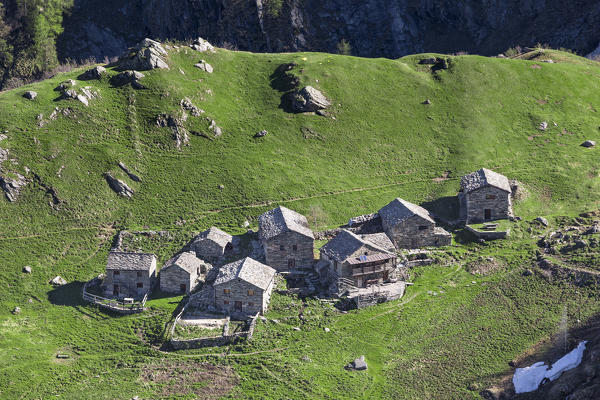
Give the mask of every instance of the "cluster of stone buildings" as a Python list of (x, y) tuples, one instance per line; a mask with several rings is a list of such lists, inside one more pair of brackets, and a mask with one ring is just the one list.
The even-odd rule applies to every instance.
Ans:
[[(214, 267), (233, 254), (233, 237), (220, 229), (213, 227), (195, 237), (186, 250), (169, 260), (160, 271), (160, 289), (169, 293), (190, 293), (207, 280), (211, 270), (215, 269), (209, 299), (211, 309), (229, 314), (252, 315), (266, 312), (277, 272), (304, 270), (314, 271), (322, 279), (337, 283), (343, 281), (357, 288), (364, 288), (396, 280), (398, 250), (447, 245), (451, 244), (451, 234), (437, 225), (431, 213), (423, 208), (398, 197), (379, 210), (375, 217), (380, 219), (380, 231), (362, 234), (343, 229), (320, 249), (320, 260), (315, 260), (314, 235), (303, 215), (281, 206), (262, 214), (258, 220), (258, 236), (264, 252), (264, 263), (248, 257)], [(464, 223), (473, 223), (512, 217), (511, 187), (507, 178), (486, 168), (462, 177), (459, 197)], [(111, 252), (108, 258), (103, 288), (107, 297), (139, 297), (150, 290), (156, 277), (156, 258), (153, 254)]]

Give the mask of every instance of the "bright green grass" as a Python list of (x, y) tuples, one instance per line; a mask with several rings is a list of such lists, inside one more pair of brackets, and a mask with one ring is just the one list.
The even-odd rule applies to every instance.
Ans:
[[(213, 224), (239, 234), (246, 219), (256, 228), (256, 216), (279, 203), (317, 217), (313, 227), (320, 230), (344, 223), (352, 216), (375, 211), (397, 196), (420, 204), (457, 193), (460, 175), (485, 166), (523, 182), (532, 195), (515, 206), (523, 226), (511, 230), (511, 239), (484, 247), (464, 243), (447, 251), (457, 259), (447, 266), (434, 265), (414, 270), (415, 282), (402, 300), (343, 315), (311, 299), (303, 312), (308, 321), (298, 333), (301, 300), (275, 294), (268, 317), (281, 319), (282, 324), (260, 324), (250, 345), (192, 352), (197, 359), (232, 366), (241, 379), (231, 398), (433, 398), (476, 398), (477, 389), (508, 369), (507, 362), (542, 338), (556, 331), (565, 304), (572, 320), (598, 313), (597, 293), (561, 282), (548, 283), (539, 276), (522, 277), (520, 271), (531, 266), (538, 228), (525, 222), (538, 215), (567, 215), (598, 208), (599, 189), (596, 150), (578, 146), (586, 139), (599, 140), (600, 70), (596, 64), (564, 53), (552, 53), (560, 63), (548, 64), (523, 60), (505, 60), (471, 56), (451, 57), (451, 69), (434, 74), (417, 63), (421, 55), (394, 60), (366, 59), (313, 53), (257, 54), (219, 50), (213, 55), (181, 50), (170, 54), (170, 71), (147, 72), (143, 82), (150, 89), (112, 88), (106, 79), (84, 83), (97, 89), (103, 97), (86, 108), (77, 102), (57, 101), (53, 89), (60, 81), (78, 76), (80, 70), (0, 94), (0, 132), (7, 131), (8, 139), (0, 143), (19, 164), (3, 163), (2, 171), (23, 173), (26, 165), (64, 201), (58, 211), (51, 209), (45, 191), (35, 183), (28, 185), (17, 203), (0, 200), (0, 376), (0, 398), (88, 398), (98, 399), (157, 398), (154, 390), (138, 381), (140, 366), (171, 356), (157, 350), (181, 297), (150, 299), (147, 314), (116, 316), (83, 304), (79, 297), (83, 282), (101, 273), (114, 235), (120, 229), (171, 230), (175, 239), (155, 246), (162, 263), (195, 233)], [(280, 63), (297, 61), (295, 72), (303, 82), (319, 88), (332, 100), (334, 120), (316, 116), (287, 114), (279, 108), (281, 93), (270, 86), (270, 76)], [(213, 140), (191, 135), (190, 146), (177, 151), (169, 130), (155, 126), (158, 113), (178, 113), (180, 99), (188, 97), (224, 129), (223, 137)], [(509, 267), (483, 279), (465, 273), (462, 266), (482, 255), (501, 258)], [(132, 200), (118, 197), (109, 189), (101, 174), (111, 172), (137, 190)], [(55, 107), (72, 107), (77, 118), (60, 117), (39, 128), (36, 117), (42, 113), (45, 120)], [(347, 372), (342, 366), (364, 353), (370, 366), (367, 372)], [(143, 183), (131, 182), (116, 165), (121, 160), (141, 175)], [(210, 76), (192, 66), (202, 57), (216, 68)], [(56, 275), (64, 276), (71, 284), (55, 290), (46, 283)], [(206, 121), (189, 116), (188, 127), (196, 131), (206, 127)], [(68, 362), (56, 363), (55, 354), (64, 350), (75, 355)], [(39, 92), (36, 101), (23, 100), (22, 93), (30, 88)], [(301, 127), (308, 127), (319, 136), (304, 140)], [(251, 136), (264, 128), (270, 133), (259, 141)], [(34, 267), (31, 276), (20, 273), (24, 264)], [(546, 133), (536, 129), (542, 120), (550, 124)], [(9, 313), (17, 304), (23, 311), (18, 317)], [(451, 172), (447, 180), (433, 181), (447, 171)], [(427, 291), (446, 292), (434, 297)], [(420, 104), (428, 97), (432, 105)]]

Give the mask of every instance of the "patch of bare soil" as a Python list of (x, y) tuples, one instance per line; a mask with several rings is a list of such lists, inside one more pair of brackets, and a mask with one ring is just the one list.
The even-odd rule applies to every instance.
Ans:
[(157, 394), (163, 397), (191, 394), (195, 395), (200, 399), (204, 399), (208, 400), (221, 398), (230, 392), (237, 384), (239, 380), (234, 371), (228, 367), (218, 366), (208, 363), (188, 361), (172, 360), (162, 360), (158, 363), (149, 364), (143, 367), (140, 373), (140, 380), (149, 385), (154, 386)]
[(503, 268), (503, 264), (499, 263), (496, 259), (483, 259), (485, 260), (480, 260), (472, 262), (466, 265), (465, 269), (470, 273), (475, 275), (486, 276), (499, 270)]

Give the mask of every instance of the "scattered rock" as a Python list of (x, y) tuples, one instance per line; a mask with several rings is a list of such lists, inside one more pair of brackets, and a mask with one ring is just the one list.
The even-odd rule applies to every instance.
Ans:
[(266, 130), (261, 130), (261, 131), (256, 133), (254, 136), (256, 138), (263, 137), (267, 135), (268, 133), (268, 131)]
[(292, 107), (295, 112), (314, 112), (331, 106), (330, 101), (318, 90), (311, 86), (306, 86), (297, 92), (293, 93), (292, 100)]
[(279, 320), (275, 319), (272, 319), (271, 322), (275, 324), (279, 324), (280, 323)]
[(330, 329), (327, 327), (325, 327), (324, 330), (326, 332), (330, 332)]
[(267, 322), (267, 318), (263, 316), (261, 316), (259, 317), (262, 322)]
[(548, 59), (544, 60), (540, 60), (541, 62), (553, 64), (555, 62), (551, 59)]
[(539, 126), (539, 130), (544, 131), (547, 129), (548, 125), (549, 124), (545, 121), (544, 121), (542, 122), (541, 122)]
[(15, 307), (12, 311), (12, 313), (16, 315), (17, 313), (18, 315), (21, 311), (21, 308), (17, 306), (18, 307)]
[(8, 160), (9, 156), (9, 152), (8, 149), (6, 149), (0, 148), (0, 163), (4, 162), (4, 161)]
[(305, 355), (301, 358), (302, 361), (307, 362), (311, 362), (312, 360), (311, 358)]
[(180, 68), (179, 69), (180, 74), (185, 75), (185, 71)]
[(55, 91), (64, 92), (65, 90), (73, 88), (78, 83), (74, 80), (70, 79), (62, 82), (54, 89)]
[(192, 115), (193, 116), (197, 117), (204, 113), (204, 110), (202, 110), (197, 107), (192, 103), (190, 99), (186, 98), (185, 98), (181, 100), (180, 104), (183, 109), (189, 111)]
[(580, 145), (587, 148), (594, 147), (596, 144), (596, 142), (591, 140), (586, 140)]
[(430, 99), (426, 99), (422, 104), (427, 105), (431, 105), (432, 103)]
[(200, 60), (200, 62), (194, 65), (196, 67), (204, 71), (209, 73), (213, 73), (213, 67), (204, 60)]
[(430, 58), (421, 59), (419, 62), (419, 64), (424, 65), (432, 65), (437, 63), (437, 62), (436, 58), (432, 57)]
[(354, 360), (354, 361), (347, 365), (347, 369), (360, 370), (365, 370), (368, 368), (367, 364), (365, 360), (365, 356), (363, 354), (362, 356)]
[(90, 69), (84, 72), (78, 76), (78, 79), (83, 80), (88, 80), (101, 79), (102, 75), (106, 73), (106, 68), (105, 68), (101, 66), (97, 66), (95, 67)]
[(5, 175), (0, 175), (0, 186), (4, 191), (6, 196), (9, 201), (14, 202), (17, 200), (21, 190), (29, 181), (22, 175), (18, 173), (12, 173), (12, 178)]
[(23, 97), (30, 100), (34, 100), (37, 96), (37, 92), (33, 91), (26, 91), (23, 95)]
[(29, 266), (24, 266), (22, 270), (23, 273), (31, 274), (32, 272), (32, 268)]
[(119, 162), (118, 164), (121, 169), (134, 181), (137, 182), (141, 182), (141, 178), (137, 175), (131, 172), (123, 162)]
[(145, 38), (135, 46), (129, 49), (117, 60), (116, 64), (119, 68), (132, 70), (170, 69), (164, 59), (168, 54), (159, 42), (146, 38)]
[(213, 133), (215, 137), (218, 137), (222, 135), (222, 129), (216, 125), (216, 121), (215, 120), (211, 120), (211, 122), (209, 128)]
[(52, 285), (57, 286), (62, 286), (67, 284), (67, 281), (63, 278), (60, 276), (55, 276), (50, 282)]
[(8, 136), (4, 134), (0, 134), (0, 141), (4, 140), (8, 138)]
[(124, 197), (131, 198), (134, 193), (133, 189), (132, 189), (124, 182), (120, 180), (115, 178), (111, 174), (107, 173), (104, 176), (110, 187), (118, 194)]
[(296, 331), (301, 331), (301, 328), (297, 327), (294, 327), (293, 330)]
[(67, 359), (71, 357), (67, 354), (62, 353), (58, 353), (56, 356), (56, 358), (63, 359)]
[(523, 273), (522, 275), (525, 276), (531, 276), (533, 273), (534, 272), (530, 269), (526, 269)]
[(549, 225), (548, 220), (545, 218), (540, 216), (535, 219), (535, 221), (539, 222), (541, 224), (546, 227)]
[(221, 184), (218, 186), (220, 190), (224, 190), (225, 186)]
[(32, 298), (28, 298), (27, 302), (29, 303), (27, 304), (33, 304), (33, 299)]
[(122, 86), (131, 83), (132, 87), (137, 89), (141, 89), (146, 88), (141, 84), (139, 82), (140, 79), (144, 78), (144, 74), (140, 72), (133, 70), (128, 71), (124, 71), (118, 74), (111, 78), (111, 83), (115, 86)]
[(213, 45), (204, 39), (200, 37), (196, 38), (190, 46), (190, 47), (195, 50), (200, 52), (204, 52), (208, 51), (214, 53), (215, 49)]

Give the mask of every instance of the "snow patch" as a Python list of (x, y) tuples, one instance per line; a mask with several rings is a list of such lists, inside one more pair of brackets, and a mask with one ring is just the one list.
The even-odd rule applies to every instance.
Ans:
[(513, 377), (513, 383), (517, 394), (522, 393), (529, 392), (537, 390), (542, 381), (546, 378), (552, 381), (558, 378), (563, 372), (577, 367), (581, 362), (587, 341), (579, 342), (577, 347), (557, 361), (550, 367), (546, 366), (544, 362), (538, 362), (530, 366), (523, 368), (517, 368)]

